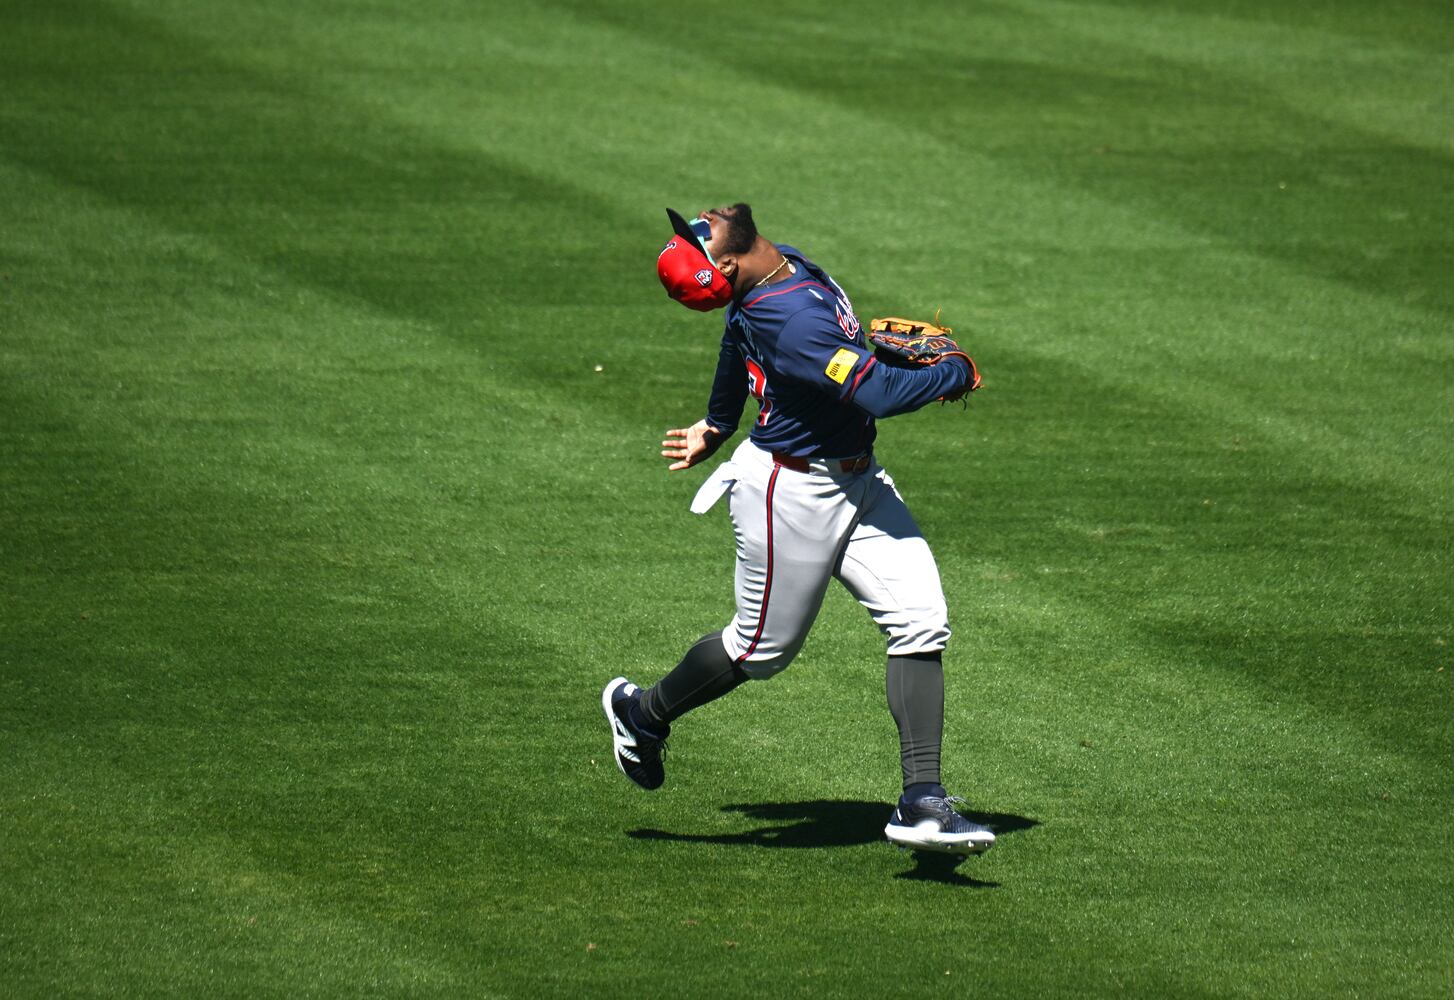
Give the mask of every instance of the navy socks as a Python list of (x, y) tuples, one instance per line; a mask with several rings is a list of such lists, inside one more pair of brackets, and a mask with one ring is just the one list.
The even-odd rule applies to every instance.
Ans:
[(889, 705), (900, 735), (903, 782), (906, 790), (921, 785), (938, 787), (941, 779), (940, 762), (944, 707), (944, 685), (941, 652), (890, 656), (887, 662), (886, 689)]
[(704, 636), (690, 648), (678, 665), (641, 696), (640, 710), (649, 730), (661, 730), (681, 715), (728, 693), (749, 678), (726, 652), (721, 642), (721, 631)]

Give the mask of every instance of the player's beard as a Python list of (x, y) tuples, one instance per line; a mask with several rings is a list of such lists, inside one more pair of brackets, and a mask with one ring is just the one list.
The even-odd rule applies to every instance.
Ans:
[(743, 254), (749, 252), (755, 244), (758, 234), (750, 206), (745, 203), (737, 203), (719, 214), (727, 224), (727, 232), (722, 249), (723, 253)]

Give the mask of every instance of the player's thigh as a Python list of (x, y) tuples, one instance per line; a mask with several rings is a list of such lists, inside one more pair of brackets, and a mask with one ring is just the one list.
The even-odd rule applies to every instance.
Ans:
[(903, 500), (887, 485), (849, 537), (837, 569), (837, 575), (854, 597), (868, 610), (887, 638), (891, 655), (941, 650), (948, 639), (947, 609), (937, 565), (930, 548)]
[(730, 505), (737, 546), (735, 581), (737, 612), (723, 640), (731, 654), (764, 670), (781, 669), (796, 654), (818, 612), (845, 535), (851, 530), (856, 505), (841, 493), (790, 470), (779, 470), (764, 477), (752, 477), (734, 484)]

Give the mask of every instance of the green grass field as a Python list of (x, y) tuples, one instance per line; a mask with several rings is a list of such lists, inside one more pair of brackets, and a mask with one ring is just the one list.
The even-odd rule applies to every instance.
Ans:
[[(1430, 2), (1136, 0), (696, 6), (657, 2), (9, 0), (0, 5), (0, 988), (5, 995), (625, 997), (1454, 997), (1454, 11)], [(617, 672), (649, 684), (731, 613), (731, 537), (722, 509), (697, 519), (685, 509), (703, 471), (667, 474), (656, 443), (703, 412), (721, 324), (668, 303), (652, 271), (672, 207), (750, 200), (766, 235), (801, 246), (843, 282), (863, 315), (944, 313), (979, 361), (986, 383), (966, 411), (936, 407), (882, 424), (879, 449), (936, 550), (952, 612), (945, 781), (1001, 828), (995, 850), (957, 865), (894, 851), (880, 836), (899, 776), (879, 636), (864, 612), (837, 588), (794, 667), (681, 721), (662, 792), (643, 795), (615, 772), (597, 698)]]

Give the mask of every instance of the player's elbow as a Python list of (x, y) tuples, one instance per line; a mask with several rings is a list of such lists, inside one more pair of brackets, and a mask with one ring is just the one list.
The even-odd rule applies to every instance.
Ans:
[(898, 393), (894, 392), (889, 379), (880, 377), (874, 377), (864, 381), (853, 395), (850, 401), (870, 416), (879, 419), (906, 412)]
[(894, 415), (899, 411), (890, 406), (883, 400), (861, 394), (854, 397), (853, 402), (857, 407), (873, 418), (882, 419)]

